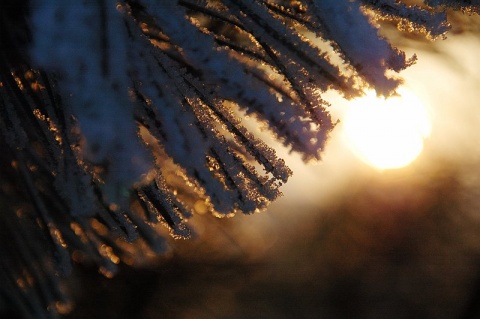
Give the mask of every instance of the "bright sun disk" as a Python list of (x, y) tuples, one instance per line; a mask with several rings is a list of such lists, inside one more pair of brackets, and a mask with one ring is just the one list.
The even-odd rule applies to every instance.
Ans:
[(343, 122), (344, 134), (348, 145), (355, 155), (368, 164), (379, 169), (391, 169), (404, 167), (411, 163), (422, 151), (425, 138), (430, 134), (431, 125), (427, 110), (423, 102), (413, 93), (405, 89), (398, 89), (400, 96), (396, 96), (386, 99), (377, 97), (374, 92), (370, 92), (365, 96), (351, 102)]

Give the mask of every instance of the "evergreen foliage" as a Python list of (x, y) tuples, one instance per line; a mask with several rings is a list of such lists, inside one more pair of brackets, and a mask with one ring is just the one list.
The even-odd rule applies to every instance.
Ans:
[(188, 238), (191, 232), (184, 222), (193, 215), (197, 202), (217, 216), (229, 216), (236, 212), (249, 213), (264, 209), (281, 194), (280, 189), (292, 173), (272, 149), (247, 129), (240, 117), (249, 116), (264, 124), (288, 149), (302, 154), (305, 160), (320, 159), (330, 132), (335, 125), (328, 112), (329, 103), (321, 97), (324, 92), (335, 89), (348, 99), (362, 95), (366, 88), (375, 89), (378, 95), (391, 96), (401, 81), (397, 73), (415, 63), (416, 56), (408, 57), (380, 34), (379, 21), (394, 21), (400, 30), (419, 33), (430, 39), (442, 38), (448, 30), (446, 7), (478, 13), (479, 1), (429, 1), (419, 6), (393, 0), (278, 0), (181, 0), (175, 1), (129, 0), (121, 1), (7, 0), (2, 2), (0, 13), (0, 205), (0, 306), (9, 304), (25, 318), (50, 318), (69, 311), (72, 305), (62, 279), (71, 272), (71, 262), (93, 262), (105, 276), (113, 276), (120, 262), (134, 265), (148, 249), (160, 254), (166, 250), (165, 228), (175, 237)]

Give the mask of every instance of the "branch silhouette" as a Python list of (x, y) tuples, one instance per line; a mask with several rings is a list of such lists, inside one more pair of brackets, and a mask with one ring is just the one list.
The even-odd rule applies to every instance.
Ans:
[(292, 173), (275, 151), (246, 128), (240, 117), (249, 115), (262, 123), (290, 150), (301, 154), (305, 160), (319, 159), (334, 125), (322, 94), (330, 89), (341, 92), (346, 99), (361, 96), (366, 88), (375, 89), (378, 95), (391, 96), (401, 82), (398, 72), (412, 65), (417, 57), (408, 57), (379, 34), (378, 21), (386, 20), (396, 23), (400, 30), (422, 34), (429, 39), (442, 38), (448, 30), (445, 9), (449, 7), (478, 13), (479, 5), (470, 1), (427, 1), (428, 6), (411, 6), (395, 0), (363, 1), (334, 0), (274, 1), (253, 0), (177, 1), (132, 0), (120, 1), (105, 0), (76, 2), (58, 1), (8, 1), (3, 2), (0, 14), (0, 144), (0, 208), (0, 256), (1, 299), (27, 318), (51, 318), (70, 311), (72, 304), (63, 280), (71, 271), (71, 261), (95, 263), (105, 276), (113, 276), (120, 262), (134, 264), (143, 258), (145, 247), (161, 255), (168, 247), (162, 229), (168, 229), (174, 237), (188, 238), (191, 232), (185, 223), (195, 212), (196, 203), (217, 216), (229, 216), (237, 212), (250, 213), (261, 210), (281, 195), (280, 188)]

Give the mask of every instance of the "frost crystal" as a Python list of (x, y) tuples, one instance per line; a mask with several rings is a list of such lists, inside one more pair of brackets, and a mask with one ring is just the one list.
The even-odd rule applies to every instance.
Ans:
[[(0, 295), (27, 317), (53, 317), (70, 309), (71, 305), (60, 278), (70, 272), (70, 262), (94, 262), (104, 275), (113, 276), (119, 262), (134, 264), (147, 259), (146, 247), (157, 253), (165, 252), (166, 243), (158, 224), (163, 224), (174, 237), (186, 238), (191, 235), (185, 221), (194, 213), (195, 203), (201, 202), (216, 216), (229, 216), (236, 212), (250, 213), (261, 210), (280, 195), (280, 186), (288, 180), (291, 171), (273, 150), (246, 128), (240, 117), (252, 116), (266, 125), (275, 137), (291, 150), (302, 154), (305, 160), (319, 159), (334, 125), (321, 94), (328, 90), (337, 90), (349, 98), (360, 95), (365, 88), (374, 88), (380, 96), (393, 94), (400, 80), (395, 74), (415, 62), (379, 35), (378, 20), (394, 20), (402, 30), (423, 32), (429, 39), (442, 36), (448, 28), (445, 14), (427, 7), (410, 6), (394, 0), (305, 0), (301, 1), (227, 0), (181, 0), (175, 1), (129, 0), (70, 1), (54, 0), (20, 1), (6, 0), (0, 13), (0, 145), (2, 149), (0, 177), (0, 254)], [(429, 5), (478, 12), (479, 5), (473, 1), (427, 1)], [(319, 40), (330, 45), (330, 52), (316, 44)], [(332, 63), (331, 52), (341, 58), (341, 63)]]

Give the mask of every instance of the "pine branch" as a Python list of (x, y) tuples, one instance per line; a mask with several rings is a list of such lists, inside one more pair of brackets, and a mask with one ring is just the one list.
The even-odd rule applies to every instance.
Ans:
[[(337, 90), (347, 98), (361, 95), (366, 88), (373, 88), (381, 95), (392, 95), (401, 80), (397, 73), (414, 63), (415, 57), (409, 59), (379, 34), (379, 29), (372, 20), (395, 20), (401, 30), (420, 32), (431, 38), (443, 37), (448, 28), (444, 8), (449, 7), (478, 13), (479, 4), (471, 1), (426, 1), (430, 5), (443, 9), (436, 11), (429, 7), (408, 6), (399, 1), (306, 0), (302, 1), (223, 0), (198, 1), (110, 0), (75, 2), (41, 0), (15, 2), (7, 0), (0, 11), (0, 173), (0, 236), (2, 240), (0, 247), (0, 297), (27, 318), (53, 318), (72, 307), (62, 281), (71, 272), (71, 262), (93, 262), (105, 276), (113, 276), (120, 262), (146, 259), (144, 246), (159, 255), (167, 250), (167, 244), (157, 223), (169, 229), (173, 237), (188, 238), (191, 232), (186, 223), (195, 214), (194, 203), (201, 200), (215, 216), (229, 216), (237, 212), (250, 213), (264, 209), (281, 194), (280, 188), (292, 173), (275, 151), (246, 128), (241, 119), (246, 114), (266, 124), (273, 135), (292, 151), (300, 153), (305, 160), (320, 159), (334, 124), (322, 96), (327, 90)], [(331, 51), (324, 51), (314, 41), (329, 43)], [(327, 57), (335, 53), (343, 62), (339, 65)]]

